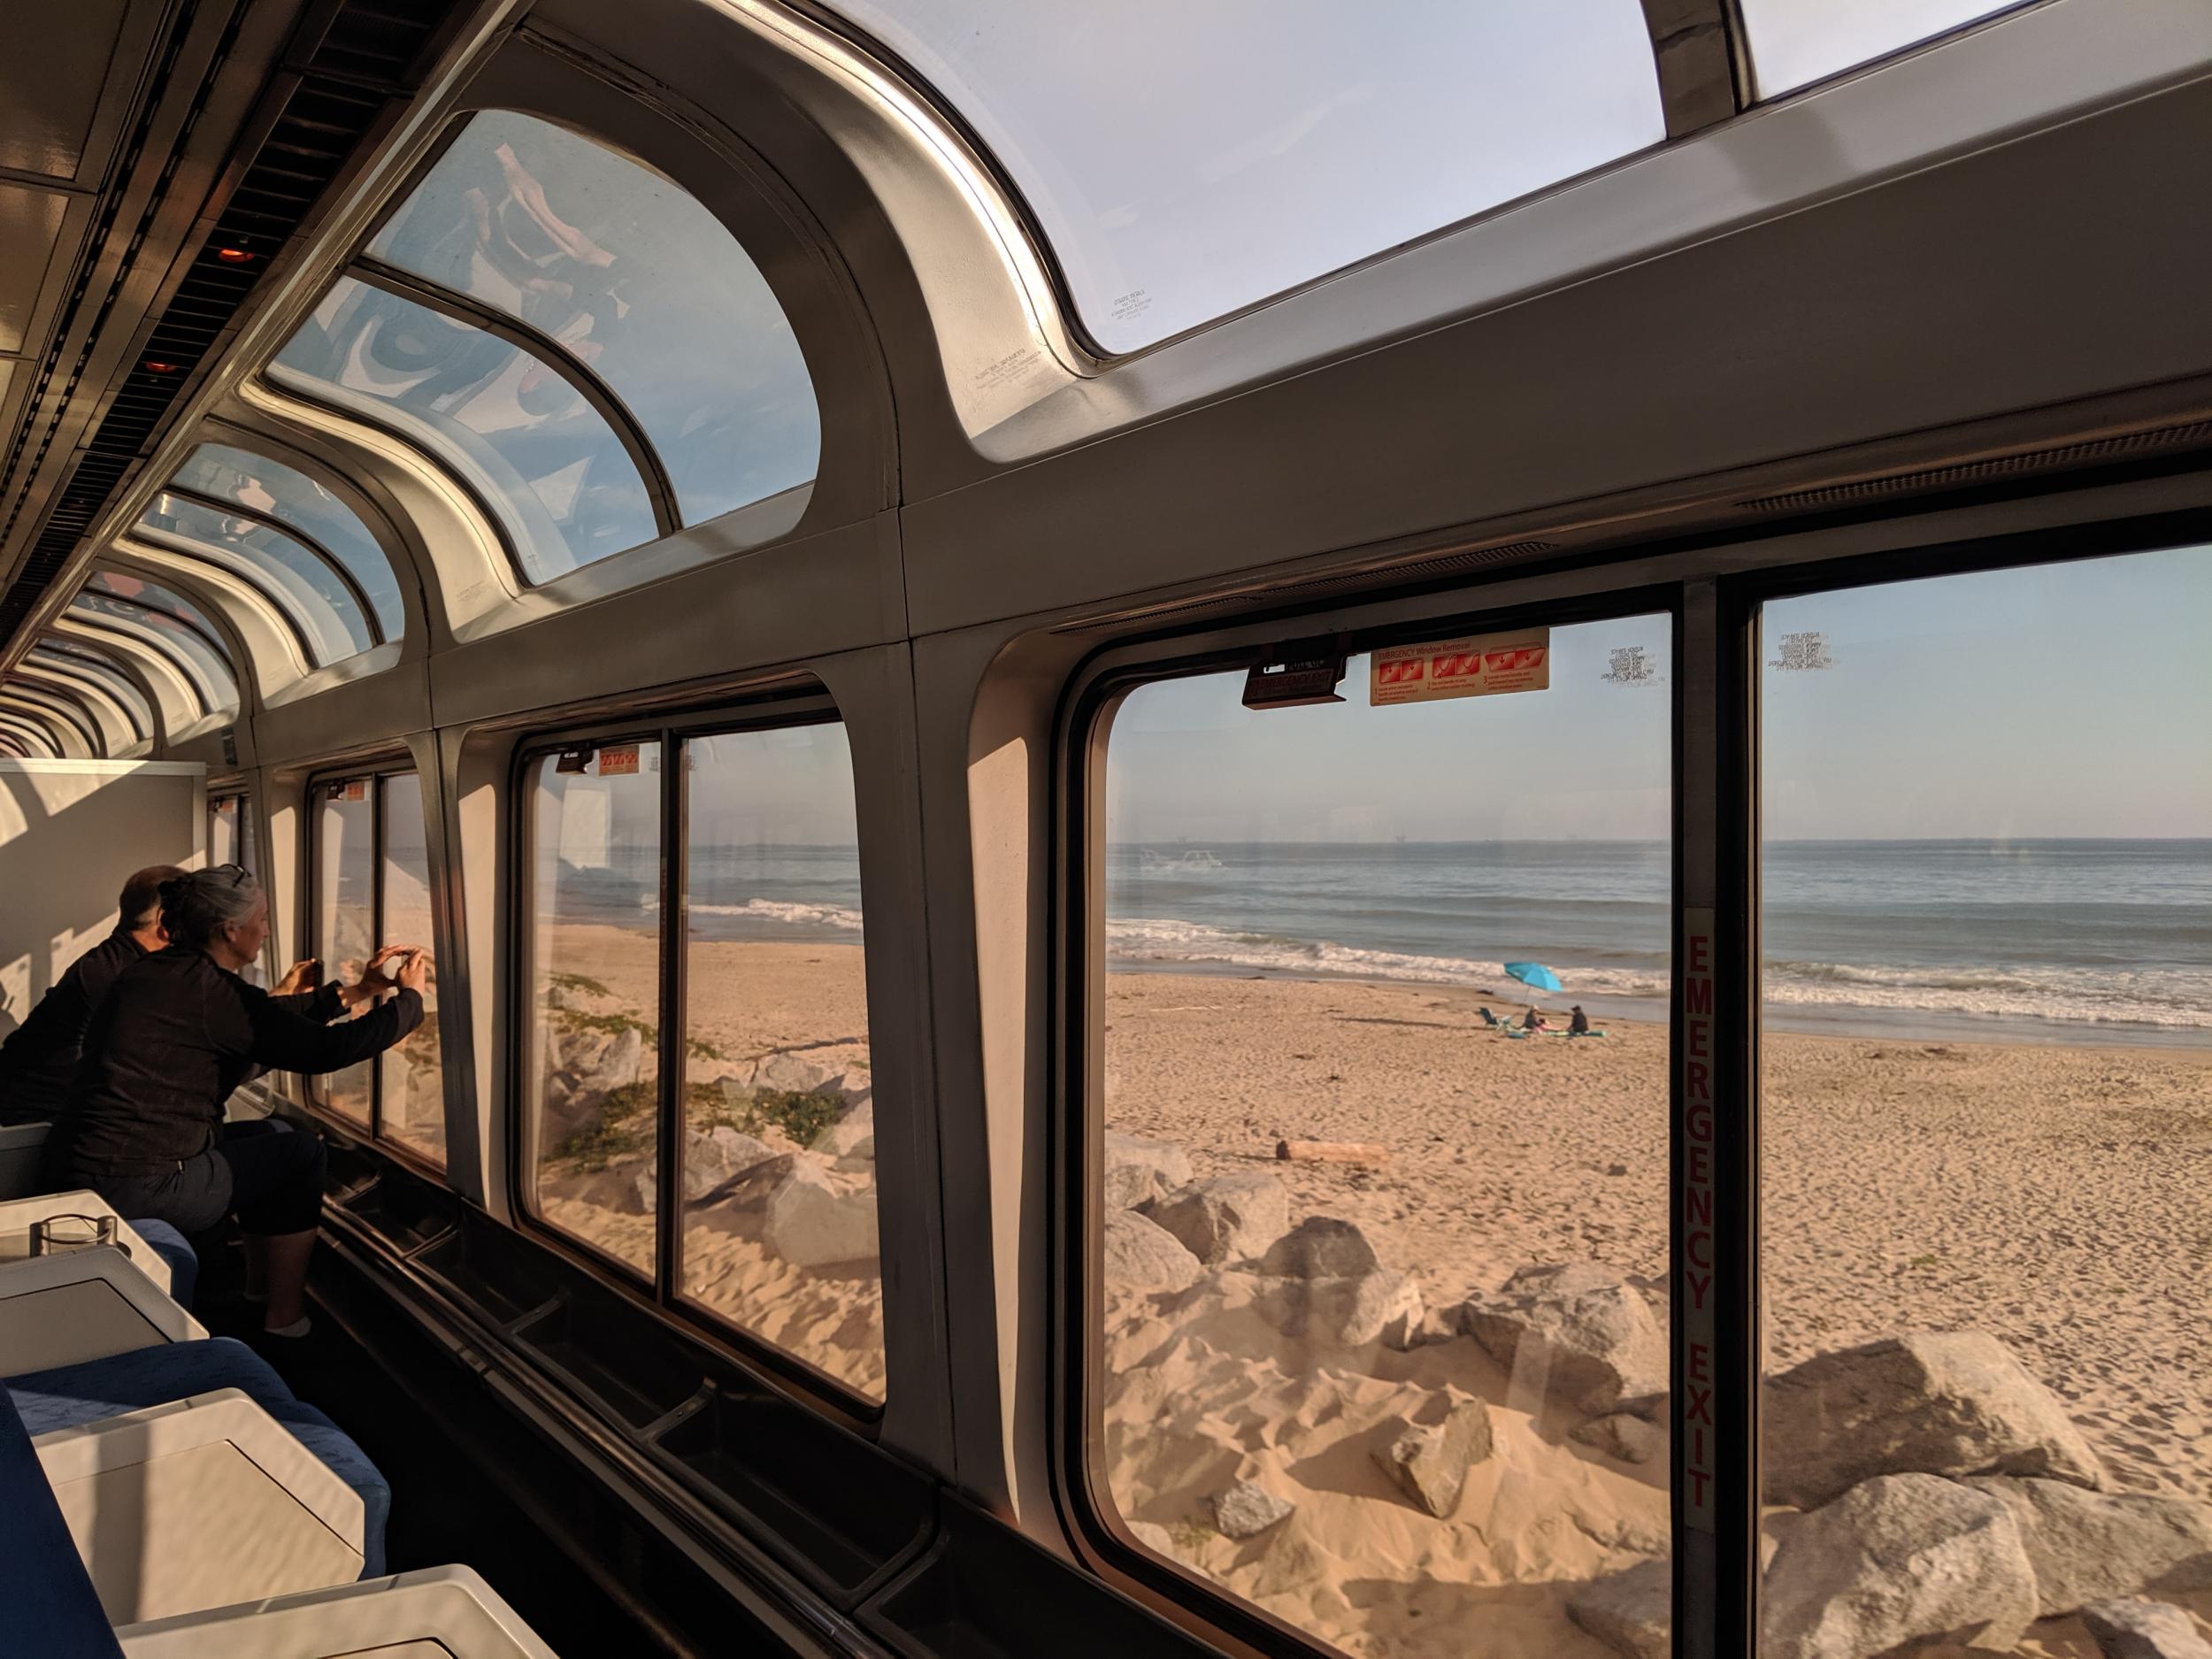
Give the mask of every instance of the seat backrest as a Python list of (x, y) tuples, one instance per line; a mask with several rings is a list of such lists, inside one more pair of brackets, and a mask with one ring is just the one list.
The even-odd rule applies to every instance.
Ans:
[(27, 1196), (35, 1191), (43, 1145), (51, 1125), (42, 1122), (0, 1126), (0, 1200)]
[(23, 1654), (84, 1655), (86, 1659), (119, 1659), (120, 1649), (36, 1454), (6, 1388), (0, 1388), (0, 1563), (6, 1563), (5, 1650)]

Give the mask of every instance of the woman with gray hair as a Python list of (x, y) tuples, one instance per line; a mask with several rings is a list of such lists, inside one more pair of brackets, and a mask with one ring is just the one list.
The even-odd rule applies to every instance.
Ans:
[[(273, 995), (243, 981), (238, 972), (258, 959), (268, 935), (267, 900), (250, 873), (234, 864), (166, 880), (159, 890), (170, 945), (125, 970), (92, 1019), (64, 1117), (44, 1147), (42, 1174), (48, 1190), (89, 1187), (126, 1216), (162, 1218), (188, 1235), (206, 1232), (234, 1211), (247, 1237), (250, 1271), (266, 1284), (265, 1330), (285, 1337), (305, 1334), (304, 1286), (321, 1206), (325, 1149), (314, 1133), (271, 1133), (273, 1124), (225, 1125), (224, 1102), (251, 1068), (317, 1074), (340, 1070), (388, 1049), (419, 1025), (430, 959), (413, 947), (388, 946), (375, 953), (357, 984), (291, 996)], [(354, 1019), (326, 1023), (394, 988), (398, 995)]]

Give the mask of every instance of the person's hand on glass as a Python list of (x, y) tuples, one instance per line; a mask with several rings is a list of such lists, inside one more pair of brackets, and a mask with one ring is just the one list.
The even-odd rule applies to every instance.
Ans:
[(342, 1001), (349, 1010), (399, 987), (401, 966), (396, 965), (400, 958), (424, 954), (420, 947), (406, 944), (388, 944), (379, 949), (363, 967), (360, 978), (356, 984), (340, 988)]
[(410, 952), (398, 970), (396, 984), (403, 990), (412, 990), (421, 996), (426, 989), (434, 965), (429, 952), (418, 948), (411, 948)]
[(272, 994), (275, 995), (293, 995), (316, 988), (319, 973), (319, 960), (307, 959), (294, 964), (275, 985)]

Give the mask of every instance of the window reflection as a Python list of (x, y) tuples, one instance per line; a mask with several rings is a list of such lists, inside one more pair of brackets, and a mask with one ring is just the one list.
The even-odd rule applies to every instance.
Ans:
[(99, 627), (119, 632), (160, 653), (194, 688), (206, 713), (227, 715), (237, 712), (240, 693), (211, 625), (196, 609), (165, 588), (119, 572), (95, 572), (72, 604), (73, 612)]
[(793, 331), (763, 276), (729, 232), (700, 203), (664, 178), (596, 143), (540, 119), (506, 111), (478, 114), (368, 249), (371, 254), (523, 321), (555, 340), (607, 382), (645, 429), (672, 482), (683, 520), (694, 523), (811, 480), (818, 461), (819, 419), (810, 377)]
[(1863, 0), (1839, 4), (1836, 0), (1740, 0), (1760, 98), (1774, 97), (2009, 8), (2021, 0)]
[(557, 755), (538, 762), (531, 808), (534, 836), (532, 1141), (536, 1208), (545, 1221), (649, 1275), (657, 1261), (659, 977), (660, 745), (651, 741), (610, 744), (578, 751), (568, 772)]
[[(355, 983), (373, 949), (375, 877), (373, 780), (360, 777), (319, 786), (315, 811), (316, 950), (326, 982)], [(311, 1084), (324, 1105), (365, 1125), (370, 1123), (374, 1061), (365, 1061), (313, 1080)], [(355, 1010), (357, 1016), (370, 1005), (365, 1003)]]
[(398, 582), (383, 549), (361, 519), (332, 492), (296, 468), (225, 444), (199, 445), (173, 478), (176, 487), (230, 503), (290, 526), (342, 564), (370, 600), (384, 638), (393, 641), (403, 636), (404, 615)]
[(319, 395), (396, 429), (457, 470), (482, 493), (503, 522), (526, 579), (540, 582), (654, 538), (657, 530), (645, 486), (620, 441), (572, 384), (552, 366), (475, 326), (351, 278), (342, 278), (271, 365), (269, 373), (281, 384)]
[[(408, 1038), (378, 1056), (378, 1132), (442, 1164), (445, 1157), (446, 1134), (443, 1110), (441, 1034), (434, 959), (429, 981), (424, 987), (425, 1020)], [(434, 949), (426, 826), (420, 777), (410, 772), (382, 778), (383, 860), (378, 941)]]

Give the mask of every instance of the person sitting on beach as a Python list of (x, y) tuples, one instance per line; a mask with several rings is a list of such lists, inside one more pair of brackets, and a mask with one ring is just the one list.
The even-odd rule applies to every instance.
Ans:
[(1526, 1011), (1523, 1023), (1524, 1030), (1532, 1033), (1543, 1031), (1548, 1028), (1548, 1022), (1539, 1009), (1532, 1004)]
[[(266, 1285), (265, 1331), (284, 1337), (305, 1335), (304, 1285), (322, 1205), (325, 1147), (312, 1131), (283, 1132), (280, 1120), (226, 1124), (225, 1102), (254, 1064), (311, 1075), (338, 1071), (388, 1049), (421, 1025), (429, 956), (413, 947), (387, 946), (370, 959), (358, 983), (278, 997), (247, 983), (238, 971), (258, 959), (268, 933), (266, 898), (250, 872), (229, 864), (164, 882), (159, 889), (169, 947), (143, 956), (121, 973), (89, 1025), (65, 1112), (44, 1146), (42, 1173), (45, 1191), (89, 1187), (124, 1215), (163, 1219), (188, 1235), (208, 1232), (234, 1212), (247, 1237), (249, 1280)], [(397, 995), (354, 1019), (326, 1023), (395, 989)]]
[(164, 864), (142, 868), (127, 878), (118, 902), (118, 922), (111, 935), (80, 956), (0, 1047), (0, 1125), (51, 1121), (58, 1115), (77, 1068), (87, 1027), (117, 978), (129, 966), (168, 942), (161, 923), (160, 884), (187, 873), (180, 866)]
[(1586, 1015), (1580, 1005), (1574, 1005), (1571, 1010), (1571, 1018), (1567, 1033), (1571, 1036), (1590, 1034), (1591, 1027)]

